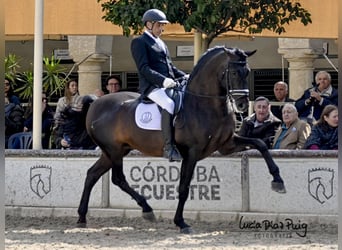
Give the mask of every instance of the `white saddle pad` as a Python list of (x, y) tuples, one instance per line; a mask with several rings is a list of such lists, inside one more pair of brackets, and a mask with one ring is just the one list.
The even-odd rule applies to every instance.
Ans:
[(152, 130), (161, 130), (161, 115), (156, 103), (149, 104), (139, 103), (136, 109), (135, 114), (135, 119), (137, 126), (143, 129)]

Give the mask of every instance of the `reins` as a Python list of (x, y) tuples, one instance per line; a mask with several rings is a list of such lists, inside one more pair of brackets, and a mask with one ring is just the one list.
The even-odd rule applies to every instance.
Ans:
[[(186, 93), (196, 97), (207, 98), (216, 98), (225, 100), (227, 104), (227, 106), (230, 105), (233, 112), (240, 114), (244, 112), (238, 110), (235, 100), (233, 96), (235, 95), (242, 94), (240, 93), (247, 94), (245, 93), (249, 91), (247, 90), (233, 90), (231, 84), (231, 77), (229, 73), (229, 68), (230, 64), (246, 64), (246, 62), (244, 61), (233, 61), (228, 63), (228, 67), (223, 71), (222, 76), (222, 80), (224, 77), (226, 93), (225, 95), (207, 95), (194, 93), (190, 91), (185, 89), (179, 89), (180, 92)], [(182, 88), (185, 86), (183, 84)]]

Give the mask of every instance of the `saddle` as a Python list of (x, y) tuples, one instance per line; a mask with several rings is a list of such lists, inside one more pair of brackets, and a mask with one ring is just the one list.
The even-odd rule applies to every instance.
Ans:
[[(147, 97), (141, 97), (137, 106), (135, 113), (135, 119), (137, 126), (143, 129), (152, 130), (161, 130), (161, 111), (159, 106)], [(184, 92), (183, 89), (185, 86), (181, 87), (173, 88), (166, 89), (166, 94), (174, 101), (175, 105), (175, 110), (174, 114), (176, 115), (181, 110)]]

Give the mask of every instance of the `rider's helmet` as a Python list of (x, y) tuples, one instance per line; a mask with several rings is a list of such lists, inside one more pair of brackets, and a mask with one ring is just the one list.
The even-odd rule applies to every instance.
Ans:
[(142, 18), (142, 21), (144, 24), (145, 25), (147, 21), (154, 22), (165, 23), (169, 23), (169, 22), (166, 17), (165, 13), (157, 9), (148, 9), (144, 14)]

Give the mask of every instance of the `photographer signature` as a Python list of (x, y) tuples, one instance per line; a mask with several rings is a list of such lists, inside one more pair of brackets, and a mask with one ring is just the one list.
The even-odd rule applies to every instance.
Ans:
[(239, 221), (239, 228), (243, 230), (260, 231), (275, 231), (280, 232), (278, 231), (285, 232), (283, 231), (290, 232), (295, 232), (298, 236), (303, 237), (305, 237), (307, 233), (308, 225), (307, 223), (301, 223), (300, 219), (296, 224), (293, 219), (289, 218), (287, 218), (283, 221), (264, 220), (260, 221), (261, 222), (255, 220), (251, 221), (244, 221), (244, 216), (241, 216), (240, 220)]

